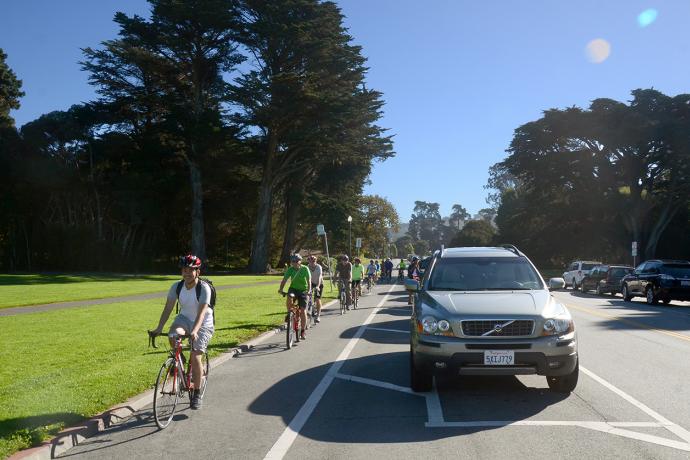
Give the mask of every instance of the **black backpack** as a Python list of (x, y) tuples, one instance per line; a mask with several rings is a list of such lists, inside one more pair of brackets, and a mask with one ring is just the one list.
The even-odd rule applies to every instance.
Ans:
[[(216, 295), (216, 291), (212, 281), (206, 278), (199, 278), (195, 288), (197, 301), (199, 301), (200, 296), (202, 287), (202, 282), (207, 284), (209, 287), (211, 292), (211, 296), (209, 306), (212, 311), (213, 323), (215, 327), (215, 315)], [(176, 314), (179, 313), (179, 296), (184, 285), (184, 280), (182, 280), (177, 283), (176, 292), (177, 298), (178, 300), (176, 304)]]

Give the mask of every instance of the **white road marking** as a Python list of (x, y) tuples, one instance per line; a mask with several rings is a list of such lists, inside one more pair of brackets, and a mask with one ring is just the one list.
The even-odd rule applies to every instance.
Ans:
[[(585, 368), (580, 367), (581, 371), (611, 391), (615, 393), (657, 421), (653, 422), (607, 422), (585, 421), (546, 421), (524, 420), (502, 421), (480, 421), (446, 422), (444, 418), (439, 396), (435, 386), (431, 392), (421, 393), (415, 393), (409, 388), (385, 382), (348, 375), (338, 373), (336, 377), (378, 387), (385, 388), (426, 398), (428, 421), (424, 424), (428, 428), (474, 428), (520, 426), (564, 426), (577, 427), (651, 443), (690, 452), (690, 432), (668, 420), (650, 408)], [(686, 442), (682, 442), (658, 436), (628, 430), (623, 428), (665, 428)]]
[(409, 334), (409, 331), (405, 330), (400, 330), (384, 328), (380, 328), (368, 326), (367, 329), (368, 330), (373, 330), (389, 332), (401, 333), (405, 334)]
[(369, 385), (405, 393), (410, 394), (416, 394), (409, 387), (405, 387), (386, 382), (369, 379), (355, 376), (338, 373), (335, 377), (341, 379)]
[(393, 284), (387, 293), (350, 340), (323, 378), (278, 439), (266, 455), (264, 459), (282, 459), (290, 448), (299, 433), (338, 373), (340, 369), (350, 354), (369, 323), (370, 323), (390, 296), (390, 292), (397, 286)]

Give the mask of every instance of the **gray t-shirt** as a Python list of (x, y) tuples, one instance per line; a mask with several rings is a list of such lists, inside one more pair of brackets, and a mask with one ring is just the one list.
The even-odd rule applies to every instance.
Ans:
[[(211, 295), (211, 290), (207, 283), (203, 282), (198, 302), (196, 295), (196, 285), (189, 289), (183, 284), (179, 297), (180, 310), (180, 314), (184, 316), (194, 324), (199, 311), (200, 305), (210, 303)], [(201, 327), (209, 328), (213, 328), (213, 314), (210, 310), (206, 314)], [(167, 296), (168, 300), (177, 300), (177, 291), (178, 281), (172, 284)]]
[(311, 276), (312, 284), (316, 284), (314, 285), (319, 286), (323, 283), (322, 274), (322, 267), (317, 262), (314, 267), (313, 269), (311, 265), (307, 265), (311, 273)]

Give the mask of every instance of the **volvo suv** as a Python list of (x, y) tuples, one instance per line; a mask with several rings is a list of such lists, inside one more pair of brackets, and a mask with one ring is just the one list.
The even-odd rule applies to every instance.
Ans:
[(540, 275), (529, 259), (514, 246), (499, 247), (473, 247), (453, 248), (437, 251), (417, 290), (411, 319), (410, 354), (411, 386), (414, 391), (428, 391), (432, 388), (434, 373), (449, 372), (455, 375), (519, 375), (536, 374), (545, 376), (550, 389), (560, 392), (571, 392), (577, 385), (579, 369), (575, 325), (571, 315), (565, 306), (552, 296)]

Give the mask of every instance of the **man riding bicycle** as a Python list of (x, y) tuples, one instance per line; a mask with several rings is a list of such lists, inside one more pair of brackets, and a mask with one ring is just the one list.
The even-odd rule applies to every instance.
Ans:
[(320, 324), (321, 301), (321, 297), (323, 290), (323, 271), (321, 265), (318, 264), (315, 256), (311, 255), (308, 258), (308, 265), (311, 275), (311, 283), (315, 309), (315, 322)]
[(377, 268), (376, 270), (375, 260), (370, 260), (370, 262), (368, 266), (367, 265), (366, 274), (368, 279), (372, 286), (376, 279)]
[(361, 262), (360, 258), (356, 257), (354, 260), (354, 264), (352, 267), (352, 281), (351, 283), (353, 296), (356, 288), (358, 296), (361, 296), (361, 285), (363, 278), (364, 268)]
[[(203, 373), (202, 366), (202, 357), (214, 332), (213, 312), (209, 305), (211, 301), (211, 288), (207, 283), (199, 279), (201, 263), (201, 259), (194, 255), (189, 254), (180, 258), (179, 264), (184, 284), (182, 285), (178, 295), (178, 280), (172, 285), (168, 292), (167, 299), (157, 327), (153, 332), (160, 334), (171, 313), (177, 301), (181, 307), (180, 312), (175, 318), (168, 332), (171, 348), (174, 347), (174, 335), (188, 335), (191, 339), (191, 356), (192, 376), (194, 388), (191, 403), (191, 409), (200, 409), (202, 405), (200, 393)], [(197, 299), (197, 286), (199, 282), (201, 288)]]
[(352, 278), (352, 266), (347, 255), (343, 254), (340, 258), (340, 260), (335, 269), (334, 278), (342, 281), (342, 287), (345, 291), (346, 295), (346, 301), (347, 309), (349, 310), (352, 303), (350, 286)]
[(288, 279), (292, 279), (288, 291), (288, 296), (286, 300), (286, 305), (288, 312), (292, 305), (292, 301), (289, 295), (294, 294), (298, 302), (300, 314), (301, 327), (300, 336), (302, 340), (306, 340), (305, 327), (307, 323), (306, 318), (307, 294), (311, 293), (311, 274), (309, 268), (301, 264), (302, 258), (299, 254), (295, 254), (290, 257), (291, 266), (286, 271), (278, 291), (281, 295), (285, 295), (283, 289)]

